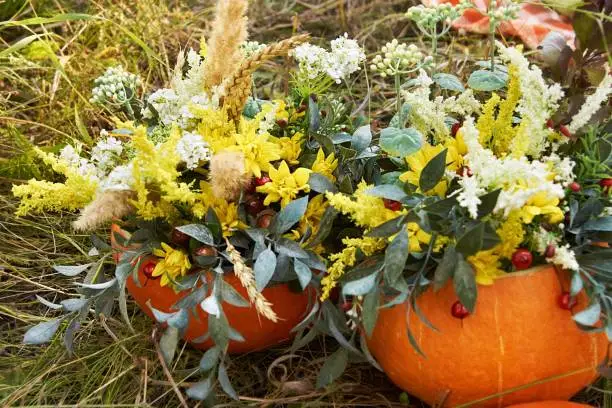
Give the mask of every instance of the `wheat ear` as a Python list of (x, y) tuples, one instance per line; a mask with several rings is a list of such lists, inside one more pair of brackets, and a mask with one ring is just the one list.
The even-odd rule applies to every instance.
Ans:
[(265, 62), (276, 57), (287, 55), (290, 50), (310, 39), (309, 34), (301, 34), (290, 38), (267, 46), (247, 59), (243, 60), (239, 67), (227, 80), (225, 85), (226, 93), (224, 105), (230, 117), (235, 120), (240, 117), (242, 110), (251, 91), (251, 77), (254, 71), (258, 69)]

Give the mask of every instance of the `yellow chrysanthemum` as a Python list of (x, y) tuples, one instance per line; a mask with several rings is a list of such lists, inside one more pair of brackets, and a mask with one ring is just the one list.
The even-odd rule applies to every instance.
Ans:
[[(426, 165), (437, 155), (445, 149), (445, 146), (441, 144), (433, 146), (428, 143), (424, 143), (420, 150), (406, 157), (405, 160), (411, 169), (400, 176), (400, 180), (404, 182), (408, 182), (413, 185), (419, 186), (420, 178), (422, 172)], [(465, 144), (461, 144), (456, 141), (448, 141), (450, 147), (447, 152), (446, 161), (447, 168), (451, 170), (457, 170), (462, 164), (462, 159), (459, 151), (465, 149)], [(448, 187), (446, 180), (441, 180), (435, 187), (426, 193), (430, 195), (435, 194), (443, 198)]]
[(286, 103), (282, 100), (277, 99), (273, 101), (276, 105), (275, 120), (289, 120), (289, 114), (286, 109)]
[(199, 105), (190, 106), (190, 112), (200, 121), (198, 125), (198, 134), (203, 136), (213, 154), (220, 152), (232, 146), (235, 146), (236, 127), (233, 121), (229, 120), (225, 111), (216, 109), (204, 108)]
[(303, 134), (297, 131), (291, 138), (287, 137), (283, 137), (279, 138), (271, 137), (270, 140), (271, 140), (279, 145), (281, 150), (280, 155), (280, 159), (287, 161), (290, 165), (295, 165), (299, 163), (299, 156), (301, 153), (301, 148), (303, 141)]
[(152, 275), (155, 277), (161, 276), (160, 285), (164, 286), (175, 281), (180, 276), (184, 276), (190, 270), (191, 266), (188, 255), (183, 251), (179, 249), (175, 249), (164, 243), (161, 243), (161, 249), (154, 249), (153, 254), (158, 257), (163, 258), (156, 264)]
[(258, 133), (258, 129), (261, 119), (259, 113), (256, 118), (251, 120), (242, 117), (239, 126), (239, 131), (235, 136), (235, 145), (228, 148), (228, 150), (238, 151), (243, 153), (245, 157), (245, 164), (246, 170), (257, 177), (261, 177), (261, 172), (269, 170), (271, 161), (281, 160), (281, 149), (279, 145), (270, 140), (270, 135), (267, 133)]
[(323, 215), (329, 204), (325, 199), (324, 195), (320, 194), (310, 200), (305, 213), (298, 225), (298, 230), (301, 237), (310, 228), (312, 236), (316, 234), (320, 226), (320, 222)]
[(326, 157), (322, 149), (320, 148), (317, 154), (315, 161), (311, 167), (313, 172), (319, 173), (325, 176), (335, 182), (336, 178), (334, 177), (333, 173), (336, 169), (338, 165), (338, 161), (335, 157), (335, 154), (333, 153)]
[(420, 227), (417, 223), (411, 222), (406, 224), (406, 228), (408, 232), (409, 242), (409, 248), (408, 248), (410, 252), (421, 252), (422, 250), (421, 244), (428, 245), (431, 239), (431, 235), (424, 231)]
[(474, 269), (476, 282), (483, 285), (490, 285), (493, 283), (494, 279), (505, 274), (505, 272), (499, 268), (500, 264), (499, 256), (495, 252), (494, 250), (489, 250), (485, 251), (480, 251), (467, 259)]
[(342, 241), (345, 247), (340, 253), (332, 254), (329, 259), (334, 263), (328, 268), (327, 274), (323, 278), (321, 282), (322, 286), (322, 292), (321, 299), (322, 301), (328, 298), (332, 289), (337, 285), (337, 282), (345, 272), (347, 268), (353, 267), (356, 261), (357, 248), (366, 256), (370, 256), (380, 250), (384, 249), (387, 242), (383, 239), (367, 237), (362, 238), (344, 238)]
[(270, 166), (269, 173), (270, 180), (272, 181), (257, 187), (257, 192), (267, 194), (264, 200), (264, 205), (268, 205), (271, 203), (281, 201), (281, 206), (283, 207), (296, 198), (301, 191), (308, 193), (310, 189), (308, 182), (310, 176), (311, 170), (304, 168), (297, 168), (292, 174), (286, 162), (282, 161), (277, 170)]
[(527, 201), (526, 205), (522, 207), (520, 211), (523, 222), (527, 224), (531, 223), (534, 217), (538, 215), (544, 215), (549, 223), (556, 224), (564, 220), (564, 216), (563, 211), (558, 207), (559, 203), (559, 199), (556, 197), (547, 196), (546, 192), (539, 192), (533, 196)]
[(238, 207), (238, 203), (229, 202), (224, 199), (216, 197), (213, 193), (210, 183), (201, 180), (200, 184), (201, 194), (199, 198), (200, 210), (199, 212), (201, 217), (207, 212), (208, 208), (212, 208), (219, 218), (224, 236), (231, 236), (235, 230), (247, 228), (246, 226), (239, 218)]

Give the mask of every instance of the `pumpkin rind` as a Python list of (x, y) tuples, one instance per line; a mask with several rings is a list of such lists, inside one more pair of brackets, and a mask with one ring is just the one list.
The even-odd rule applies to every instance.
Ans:
[(506, 408), (587, 408), (592, 407), (591, 405), (581, 404), (572, 402), (562, 401), (540, 401), (542, 402), (537, 402), (521, 404), (513, 405)]
[[(405, 304), (380, 310), (377, 325), (369, 342), (370, 350), (392, 381), (408, 392), (433, 405), (445, 400), (444, 407), (453, 407), (463, 403), (476, 402), (475, 407), (501, 407), (517, 403), (544, 400), (566, 400), (597, 378), (596, 366), (603, 361), (607, 353), (608, 341), (604, 333), (592, 334), (581, 331), (571, 318), (571, 311), (561, 309), (557, 304), (557, 297), (567, 286), (564, 273), (558, 274), (553, 266), (545, 266), (507, 275), (488, 286), (479, 286), (475, 313), (462, 320), (452, 317), (450, 313), (451, 306), (457, 299), (451, 284), (434, 293), (431, 289), (417, 299), (419, 308), (439, 331), (433, 331), (420, 321), (415, 313), (409, 313)], [(406, 320), (409, 318), (411, 331), (426, 356), (420, 356), (410, 344), (406, 332)], [(580, 293), (574, 313), (585, 306), (586, 297)]]

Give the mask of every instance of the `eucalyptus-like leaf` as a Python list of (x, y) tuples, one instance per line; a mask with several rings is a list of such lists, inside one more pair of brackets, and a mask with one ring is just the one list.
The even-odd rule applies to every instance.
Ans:
[(229, 339), (235, 341), (242, 342), (246, 341), (242, 334), (232, 327), (230, 325), (228, 328), (228, 335)]
[(76, 315), (70, 322), (66, 328), (63, 338), (63, 342), (65, 347), (71, 355), (74, 353), (74, 349), (73, 344), (74, 336), (77, 330), (79, 330), (80, 326), (79, 319)]
[(168, 325), (176, 328), (182, 330), (186, 328), (189, 322), (189, 315), (186, 309), (182, 309), (172, 315), (167, 321)]
[(403, 189), (398, 186), (394, 184), (382, 184), (377, 186), (370, 188), (365, 192), (369, 195), (384, 198), (396, 201), (401, 201), (408, 197)]
[(339, 348), (339, 349), (326, 359), (317, 377), (316, 387), (321, 388), (325, 387), (340, 377), (346, 368), (348, 361), (348, 350), (342, 347)]
[(357, 296), (364, 295), (368, 293), (375, 287), (378, 274), (378, 271), (362, 278), (344, 283), (342, 289), (342, 293), (345, 295), (352, 295)]
[(409, 254), (408, 247), (409, 238), (408, 237), (408, 233), (406, 228), (402, 228), (398, 234), (394, 238), (388, 246), (385, 252), (384, 277), (387, 284), (392, 286), (402, 275)]
[(370, 144), (372, 140), (372, 136), (371, 129), (369, 124), (367, 124), (358, 128), (354, 133), (351, 142), (351, 148), (358, 152), (360, 152), (367, 148)]
[(401, 107), (399, 111), (392, 118), (389, 123), (389, 127), (397, 128), (401, 129), (405, 127), (405, 124), (408, 118), (408, 115), (410, 111), (410, 106), (408, 103), (404, 103)]
[(601, 306), (599, 302), (594, 302), (588, 307), (580, 312), (576, 313), (572, 318), (578, 323), (585, 326), (593, 326), (600, 320), (601, 312)]
[(479, 70), (472, 72), (468, 80), (468, 86), (474, 90), (483, 91), (494, 91), (503, 88), (506, 84), (506, 79), (502, 74), (497, 71), (493, 72), (488, 70)]
[(65, 310), (69, 312), (74, 312), (79, 310), (88, 303), (88, 299), (80, 298), (76, 298), (72, 299), (67, 299), (62, 301), (61, 304), (64, 309)]
[(374, 290), (364, 296), (361, 315), (362, 317), (363, 326), (368, 337), (371, 337), (373, 331), (376, 324), (377, 319), (378, 315), (378, 304), (380, 295), (377, 290)]
[(208, 245), (214, 245), (214, 240), (212, 232), (204, 225), (200, 224), (188, 224), (190, 225), (185, 225), (175, 228), (179, 231), (191, 237), (198, 241)]
[(461, 303), (472, 313), (474, 312), (477, 298), (477, 289), (473, 267), (459, 254), (453, 280), (455, 291)]
[(58, 318), (43, 322), (42, 322), (28, 329), (24, 335), (23, 342), (25, 344), (29, 344), (36, 345), (45, 343), (49, 342), (54, 335), (57, 331), (61, 323), (62, 318)]
[(454, 246), (447, 247), (443, 257), (436, 269), (434, 275), (434, 290), (436, 291), (442, 288), (446, 283), (449, 279), (453, 277), (457, 264), (458, 257)]
[(583, 281), (581, 275), (580, 277), (580, 272), (574, 272), (571, 279), (570, 286), (570, 292), (571, 296), (576, 296), (583, 288)]
[(312, 272), (310, 268), (305, 264), (301, 261), (295, 257), (294, 262), (294, 269), (298, 277), (299, 282), (302, 289), (306, 288), (310, 282), (312, 278)]
[(319, 193), (325, 193), (329, 191), (333, 193), (337, 192), (337, 189), (331, 181), (325, 176), (319, 173), (313, 172), (310, 175), (308, 183), (311, 189), (312, 190)]
[(479, 197), (481, 201), (478, 207), (478, 218), (484, 217), (492, 213), (496, 206), (497, 202), (501, 189), (498, 189)]
[(44, 305), (54, 310), (62, 309), (62, 305), (51, 302), (43, 298), (38, 295), (36, 295), (37, 300)]
[(276, 248), (279, 254), (283, 254), (290, 257), (299, 258), (307, 258), (309, 257), (307, 253), (300, 245), (300, 244), (290, 239), (282, 237), (276, 241)]
[(448, 149), (444, 149), (429, 161), (425, 166), (421, 172), (419, 180), (419, 186), (422, 192), (426, 192), (434, 188), (440, 181), (444, 175), (446, 167), (446, 158)]
[(99, 290), (106, 289), (112, 286), (117, 282), (117, 278), (114, 278), (106, 282), (99, 283), (93, 284), (89, 284), (77, 282), (74, 283), (78, 286), (79, 286), (90, 289)]
[(256, 285), (257, 290), (260, 292), (267, 286), (273, 275), (275, 270), (277, 261), (276, 256), (273, 251), (268, 248), (261, 253), (258, 257), (253, 268), (255, 277)]
[(209, 314), (208, 319), (208, 328), (210, 335), (216, 346), (220, 347), (221, 349), (225, 349), (228, 343), (229, 339), (229, 325), (227, 320), (223, 314), (218, 318), (213, 315)]
[(203, 310), (207, 313), (216, 317), (219, 317), (220, 312), (220, 308), (217, 300), (213, 293), (211, 295), (207, 297), (202, 301), (200, 305)]
[(470, 228), (460, 236), (457, 242), (456, 246), (456, 250), (462, 254), (466, 257), (475, 254), (483, 248), (483, 242), (485, 230), (485, 223), (479, 222)]
[(308, 203), (308, 196), (305, 196), (289, 203), (274, 217), (270, 226), (270, 230), (275, 234), (279, 235), (286, 232), (302, 218), (306, 211)]
[(374, 228), (367, 233), (367, 237), (375, 237), (382, 238), (391, 236), (397, 233), (402, 229), (403, 229), (406, 222), (406, 215), (402, 215), (398, 217), (385, 222)]
[(382, 130), (380, 134), (380, 146), (384, 151), (390, 155), (398, 157), (405, 157), (419, 150), (421, 147), (423, 139), (423, 135), (417, 130), (413, 128), (402, 128), (389, 127)]
[(595, 231), (608, 232), (612, 232), (612, 216), (607, 216), (603, 217), (595, 218), (589, 220), (585, 222), (582, 228), (585, 231)]
[(83, 272), (89, 268), (92, 264), (93, 263), (89, 263), (87, 264), (82, 265), (66, 266), (58, 266), (60, 265), (53, 266), (53, 269), (57, 272), (61, 274), (66, 276), (73, 277)]
[(317, 232), (308, 243), (308, 248), (313, 248), (322, 243), (328, 236), (333, 226), (334, 221), (338, 215), (339, 212), (333, 206), (328, 206), (325, 210), (319, 224), (319, 228)]
[(435, 73), (432, 78), (434, 82), (440, 86), (440, 88), (454, 91), (461, 92), (465, 91), (465, 88), (458, 77), (454, 75), (445, 73)]
[(226, 367), (222, 361), (219, 366), (218, 375), (218, 379), (221, 386), (224, 392), (230, 397), (235, 400), (239, 400), (238, 395), (234, 389), (228, 376)]
[(166, 364), (169, 365), (173, 360), (175, 354), (179, 339), (179, 331), (176, 327), (168, 326), (166, 330), (160, 339), (159, 344), (162, 355)]
[(186, 390), (186, 394), (189, 398), (201, 401), (205, 400), (210, 395), (212, 390), (213, 390), (213, 386), (212, 379), (209, 377), (204, 380), (198, 382), (194, 384)]
[(221, 296), (224, 301), (234, 306), (239, 307), (248, 307), (250, 304), (234, 287), (223, 280), (220, 280), (221, 284)]
[(199, 367), (201, 371), (208, 371), (215, 367), (217, 364), (221, 355), (222, 351), (218, 346), (214, 346), (207, 350), (202, 357), (200, 361)]

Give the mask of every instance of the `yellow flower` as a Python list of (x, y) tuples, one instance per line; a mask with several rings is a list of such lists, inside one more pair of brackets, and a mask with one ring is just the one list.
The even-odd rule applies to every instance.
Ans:
[(175, 249), (162, 242), (161, 245), (162, 249), (154, 249), (153, 252), (154, 255), (163, 259), (158, 262), (154, 268), (152, 276), (156, 277), (161, 276), (160, 286), (164, 286), (174, 281), (180, 276), (184, 276), (190, 270), (191, 266), (188, 255), (180, 249)]
[(200, 207), (199, 216), (202, 217), (207, 212), (208, 208), (212, 208), (215, 212), (221, 223), (223, 234), (225, 236), (231, 236), (235, 230), (246, 228), (246, 225), (240, 220), (238, 210), (238, 204), (236, 203), (229, 202), (224, 199), (217, 197), (213, 194), (211, 184), (202, 180), (200, 183), (201, 195), (199, 198), (200, 202)]
[(483, 285), (490, 285), (493, 283), (494, 279), (505, 274), (505, 272), (499, 268), (500, 264), (499, 257), (493, 250), (480, 251), (467, 259), (474, 269), (476, 282)]
[(338, 165), (338, 161), (335, 157), (335, 153), (331, 153), (326, 159), (324, 152), (320, 147), (315, 160), (311, 167), (313, 172), (319, 173), (325, 176), (335, 182), (336, 179), (333, 175), (333, 173), (336, 169)]
[(516, 136), (516, 130), (513, 126), (513, 119), (514, 111), (517, 105), (521, 95), (519, 74), (517, 69), (514, 65), (510, 65), (508, 72), (509, 79), (508, 84), (508, 91), (505, 99), (499, 105), (499, 112), (493, 128), (492, 149), (497, 156), (501, 157), (511, 152)]
[(239, 126), (239, 133), (235, 135), (235, 146), (231, 146), (228, 150), (239, 151), (245, 155), (245, 164), (246, 170), (257, 177), (261, 177), (261, 172), (270, 170), (270, 162), (281, 159), (281, 149), (279, 145), (270, 140), (270, 135), (267, 133), (258, 133), (258, 128), (260, 121), (259, 113), (256, 118), (252, 120), (242, 117)]
[(357, 248), (366, 256), (370, 256), (380, 250), (384, 249), (387, 242), (383, 239), (367, 237), (362, 238), (344, 238), (342, 241), (345, 247), (340, 253), (332, 254), (329, 260), (333, 262), (321, 282), (322, 286), (322, 292), (321, 299), (322, 301), (328, 298), (332, 289), (336, 286), (338, 281), (349, 267), (353, 266), (356, 261)]
[(406, 223), (406, 228), (408, 232), (409, 240), (409, 248), (406, 248), (411, 252), (422, 252), (421, 244), (428, 245), (432, 236), (420, 228), (420, 227), (417, 223), (413, 222)]
[(289, 114), (286, 109), (286, 103), (282, 100), (277, 99), (273, 101), (276, 105), (275, 120), (289, 120)]
[(539, 192), (530, 198), (525, 205), (520, 210), (523, 222), (527, 224), (531, 223), (534, 217), (538, 215), (546, 216), (548, 223), (556, 224), (564, 220), (564, 215), (562, 211), (558, 206), (559, 204), (559, 198), (549, 196), (544, 192)]
[(257, 187), (257, 192), (267, 194), (263, 204), (266, 206), (274, 202), (281, 201), (281, 206), (284, 207), (296, 197), (300, 191), (309, 192), (310, 188), (308, 181), (310, 176), (311, 170), (304, 168), (297, 168), (292, 174), (286, 162), (282, 161), (277, 170), (270, 166), (269, 172), (269, 176), (272, 181), (261, 186)]
[(495, 111), (500, 101), (500, 97), (495, 92), (491, 97), (485, 104), (482, 109), (482, 113), (478, 119), (476, 126), (478, 130), (479, 134), (479, 141), (482, 146), (487, 146), (491, 139), (493, 135), (493, 131), (495, 124)]
[(297, 131), (291, 138), (287, 137), (275, 138), (271, 136), (271, 140), (278, 144), (281, 148), (280, 157), (281, 159), (287, 161), (290, 165), (295, 165), (299, 163), (298, 159), (301, 152), (301, 148), (303, 140), (303, 134)]
[[(405, 160), (411, 169), (400, 176), (400, 180), (414, 185), (419, 186), (420, 177), (423, 169), (434, 157), (444, 150), (445, 146), (440, 144), (433, 146), (428, 143), (424, 143), (420, 150), (406, 157)], [(449, 169), (454, 170), (458, 169), (463, 160), (459, 160), (458, 150), (458, 146), (455, 146), (447, 152), (446, 160), (446, 164)], [(443, 198), (448, 187), (446, 180), (441, 180), (435, 187), (426, 193), (429, 195), (435, 194)]]
[(503, 258), (510, 259), (512, 255), (524, 240), (525, 235), (520, 210), (515, 210), (510, 213), (508, 217), (496, 231), (501, 241), (494, 249), (499, 256)]
[(320, 222), (323, 215), (325, 211), (328, 206), (328, 202), (324, 201), (325, 197), (321, 193), (310, 200), (305, 213), (298, 225), (298, 229), (300, 236), (306, 233), (309, 227), (312, 235), (316, 234), (320, 226)]

